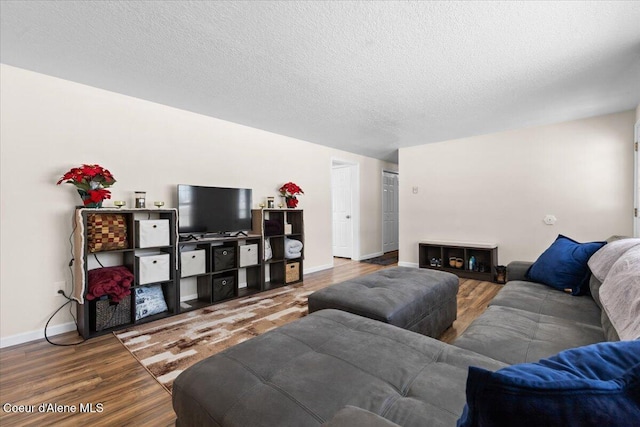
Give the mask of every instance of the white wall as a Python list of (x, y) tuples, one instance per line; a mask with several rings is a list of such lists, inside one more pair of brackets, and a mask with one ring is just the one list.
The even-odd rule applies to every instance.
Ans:
[[(306, 272), (330, 267), (333, 263), (331, 241), (330, 175), (331, 159), (335, 157), (360, 163), (361, 199), (364, 203), (360, 234), (362, 254), (379, 252), (382, 245), (380, 214), (364, 215), (365, 209), (381, 210), (381, 170), (398, 168), (388, 163), (169, 107), (8, 66), (1, 65), (0, 139), (1, 143), (1, 229), (0, 334), (3, 346), (35, 337), (34, 332), (41, 333), (47, 319), (65, 300), (54, 294), (54, 282), (70, 280), (67, 265), (70, 259), (69, 239), (73, 209), (81, 202), (72, 185), (54, 185), (60, 176), (72, 167), (85, 163), (97, 163), (111, 170), (118, 182), (112, 188), (112, 200), (126, 200), (132, 207), (134, 190), (146, 190), (149, 201), (164, 200), (167, 208), (175, 205), (175, 189), (177, 183), (253, 188), (255, 208), (266, 196), (277, 196), (277, 188), (286, 181), (294, 181), (305, 190), (298, 207), (305, 210)], [(50, 323), (70, 328), (71, 317), (66, 309)]]
[[(636, 149), (634, 159), (635, 157), (635, 188), (634, 207), (638, 210), (640, 210), (640, 155)], [(635, 110), (635, 142), (637, 143), (640, 139), (640, 103)], [(640, 237), (640, 216), (636, 212), (636, 216), (634, 220), (634, 228), (633, 237)]]
[[(433, 239), (498, 243), (499, 263), (505, 264), (513, 260), (534, 260), (560, 233), (580, 241), (602, 240), (614, 234), (632, 235), (633, 173), (632, 141), (635, 111), (621, 113), (552, 125), (460, 139), (401, 149), (398, 157), (402, 178), (400, 185), (400, 262), (408, 264), (417, 263), (417, 245), (420, 240)], [(546, 214), (554, 214), (558, 220), (554, 226), (545, 225), (542, 220)], [(412, 187), (418, 186), (418, 194), (412, 194)]]

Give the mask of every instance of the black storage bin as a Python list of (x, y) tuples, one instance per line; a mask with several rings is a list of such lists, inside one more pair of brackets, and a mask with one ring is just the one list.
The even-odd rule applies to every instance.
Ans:
[(213, 301), (220, 301), (226, 299), (231, 298), (235, 296), (235, 281), (233, 276), (225, 276), (227, 277), (213, 278)]
[(282, 221), (275, 219), (264, 219), (264, 233), (265, 237), (281, 235), (284, 233)]
[(127, 296), (118, 303), (112, 303), (108, 296), (104, 296), (96, 300), (90, 301), (90, 327), (91, 331), (99, 332), (105, 329), (131, 323), (131, 295)]
[(226, 270), (235, 268), (235, 247), (221, 247), (217, 248), (214, 248), (213, 261), (213, 271), (219, 271)]

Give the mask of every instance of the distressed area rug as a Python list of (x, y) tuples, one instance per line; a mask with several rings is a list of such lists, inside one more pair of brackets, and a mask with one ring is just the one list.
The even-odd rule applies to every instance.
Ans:
[(307, 311), (307, 296), (319, 288), (308, 289), (300, 285), (292, 285), (196, 310), (114, 333), (125, 347), (156, 379), (162, 385), (171, 393), (173, 381), (183, 370), (203, 359), (234, 345), (306, 315)]

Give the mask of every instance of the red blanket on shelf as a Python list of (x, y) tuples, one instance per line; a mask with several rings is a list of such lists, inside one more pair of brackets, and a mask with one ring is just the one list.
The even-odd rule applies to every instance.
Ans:
[(113, 267), (107, 267), (94, 269), (88, 271), (88, 291), (86, 295), (86, 300), (93, 300), (101, 297), (107, 294), (112, 302), (119, 302), (125, 297), (131, 294), (130, 288), (134, 278), (133, 274), (124, 266), (117, 266)]

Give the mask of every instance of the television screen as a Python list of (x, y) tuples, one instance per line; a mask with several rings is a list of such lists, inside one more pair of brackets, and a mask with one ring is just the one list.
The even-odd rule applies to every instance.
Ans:
[(252, 189), (245, 189), (184, 185), (180, 184), (177, 191), (178, 199), (179, 229), (180, 234), (193, 233), (207, 233), (224, 234), (233, 232), (251, 230), (252, 226), (251, 219)]

